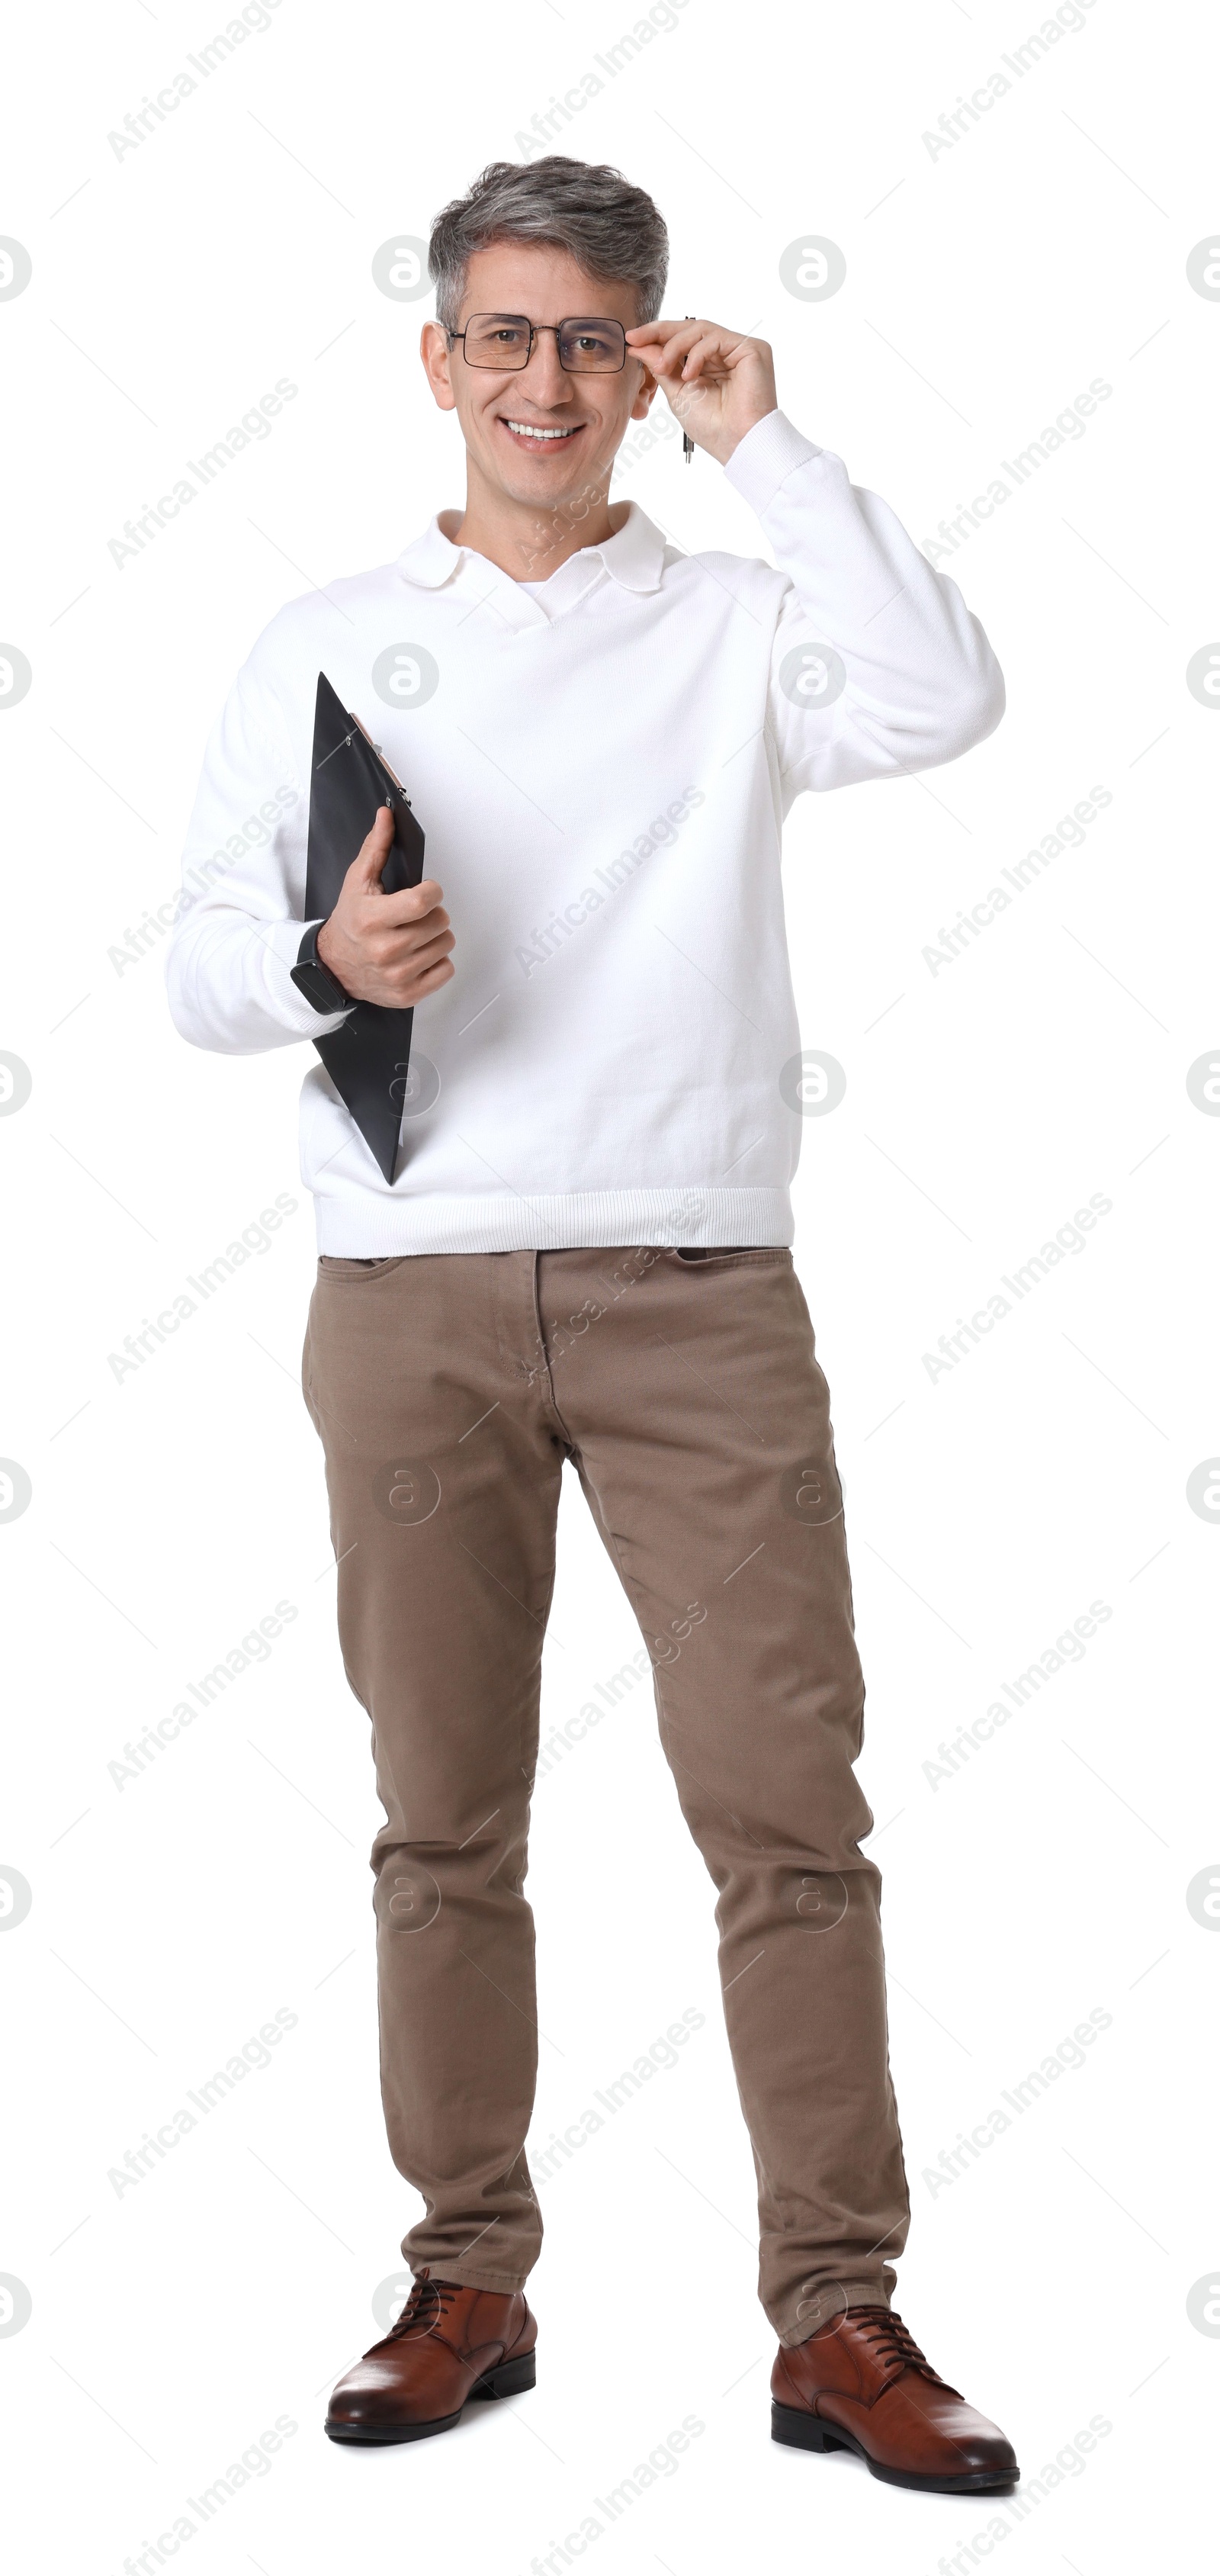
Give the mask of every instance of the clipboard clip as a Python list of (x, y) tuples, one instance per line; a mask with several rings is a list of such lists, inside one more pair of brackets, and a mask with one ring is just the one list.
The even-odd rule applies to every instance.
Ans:
[[(357, 717), (352, 717), (352, 729), (314, 766), (317, 771), (340, 752), (349, 748), (359, 732), (381, 761), (391, 780), (402, 796), (404, 804), (410, 809), (411, 801), (383, 753), (382, 746), (374, 742), (367, 730)], [(392, 800), (388, 797), (383, 801), (392, 812)]]

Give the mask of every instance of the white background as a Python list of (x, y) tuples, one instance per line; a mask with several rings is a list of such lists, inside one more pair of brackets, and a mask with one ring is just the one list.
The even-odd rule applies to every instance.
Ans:
[[(430, 302), (394, 303), (372, 283), (373, 253), (430, 218), (635, 22), (605, 0), (452, 13), (293, 0), (121, 160), (106, 137), (226, 22), (194, 0), (119, 0), (9, 22), (3, 230), (30, 250), (32, 282), (1, 308), (10, 547), (0, 626), (34, 674), (0, 722), (9, 821), (0, 1045), (31, 1068), (31, 1099), (0, 1124), (9, 1225), (2, 1450), (32, 1479), (30, 1506), (0, 1530), (14, 1644), (3, 1861), (31, 1884), (32, 1909), (4, 1935), (7, 2184), (0, 2261), (33, 2301), (0, 2358), (27, 2565), (116, 2576), (282, 2415), (298, 2429), (182, 2546), (196, 2572), (441, 2564), (525, 2574), (690, 2414), (705, 2428), (595, 2543), (599, 2568), (732, 2569), (762, 2560), (929, 2572), (994, 2522), (994, 2506), (906, 2494), (768, 2441), (769, 2332), (755, 2300), (753, 2174), (720, 2023), (710, 1885), (681, 1824), (644, 1685), (538, 1784), (532, 1854), (544, 2041), (535, 2141), (544, 2144), (690, 2005), (707, 2017), (687, 2050), (543, 2189), (539, 2387), (439, 2442), (363, 2455), (322, 2439), (328, 2385), (376, 2332), (371, 2302), (419, 2205), (390, 2165), (377, 2097), (367, 1727), (340, 1671), (320, 1452), (295, 1382), (314, 1253), (294, 1144), (302, 1050), (242, 1062), (187, 1051), (167, 1020), (157, 947), (120, 974), (108, 953), (171, 890), (207, 727), (254, 636), (287, 596), (393, 555), (463, 489), (457, 430), (427, 399), (415, 351)], [(951, 564), (1005, 666), (1010, 710), (998, 734), (954, 769), (799, 806), (787, 831), (786, 880), (802, 1038), (846, 1067), (843, 1105), (805, 1129), (796, 1252), (833, 1393), (870, 1706), (862, 1771), (885, 1877), (893, 2052), (915, 2213), (898, 2299), (938, 2367), (1006, 2427), (1033, 2476), (1097, 2416), (1112, 2428), (1005, 2522), (1014, 2568), (1142, 2566), (1201, 2439), (1220, 2348), (1186, 2313), (1220, 2251), (1207, 2176), (1207, 1982), (1220, 1953), (1184, 1896), (1220, 1846), (1206, 1787), (1203, 1615), (1220, 1533), (1187, 1504), (1186, 1479), (1218, 1442), (1211, 1209), (1220, 1124), (1187, 1096), (1186, 1070), (1219, 1041), (1208, 759), (1219, 719), (1186, 688), (1187, 661), (1220, 633), (1212, 499), (1219, 306), (1187, 283), (1187, 256), (1213, 225), (1215, 57), (1203, 12), (1104, 0), (935, 159), (921, 138), (1041, 23), (1015, 0), (731, 10), (692, 0), (561, 134), (654, 191), (673, 236), (669, 312), (704, 312), (773, 341), (783, 407), (925, 539), (1098, 376), (1113, 392)], [(566, 1497), (543, 1726), (563, 1725), (639, 1644), (574, 1484)], [(662, 441), (621, 484), (683, 545), (760, 550), (758, 528), (713, 463)], [(107, 542), (283, 375), (300, 389), (271, 432), (120, 571)], [(298, 1213), (171, 1342), (118, 1384), (107, 1358), (282, 1190)], [(281, 2006), (299, 2017), (272, 2061), (121, 2197), (107, 2173)], [(933, 976), (921, 952), (1097, 782), (1111, 806), (954, 965)], [(281, 1599), (298, 1612), (269, 1657), (121, 1789), (107, 1767)], [(979, 1347), (933, 1383), (922, 1358), (1096, 1192), (1112, 1211)], [(1007, 1727), (938, 1781), (923, 1766), (1096, 1599), (1112, 1618)], [(1113, 2017), (1087, 2057), (949, 2183), (936, 2161), (1096, 2007)], [(804, 227), (843, 246), (847, 283), (823, 305), (787, 293), (778, 262)]]

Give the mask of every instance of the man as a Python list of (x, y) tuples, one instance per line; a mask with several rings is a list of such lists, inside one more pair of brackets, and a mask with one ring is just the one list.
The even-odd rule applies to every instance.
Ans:
[[(389, 565), (293, 602), (258, 640), (213, 734), (185, 858), (189, 876), (168, 970), (174, 1020), (190, 1042), (240, 1053), (324, 1035), (356, 1000), (417, 1011), (396, 1178), (388, 1184), (317, 1063), (303, 1085), (302, 1170), (316, 1199), (320, 1258), (304, 1356), (305, 1397), (326, 1451), (345, 1670), (369, 1717), (386, 1823), (375, 1844), (383, 2093), (393, 2159), (426, 2204), (402, 2247), (416, 2282), (399, 2323), (334, 2390), (326, 2431), (348, 2442), (409, 2441), (455, 2425), (467, 2400), (533, 2386), (535, 2325), (522, 2292), (542, 2234), (524, 2151), (536, 2073), (532, 1918), (522, 1886), (561, 1469), (570, 1459), (649, 1646), (662, 1740), (686, 1819), (715, 1882), (726, 2022), (759, 2180), (762, 2302), (781, 2340), (773, 2380), (775, 2438), (813, 2449), (852, 2447), (887, 2481), (948, 2491), (1003, 2487), (1018, 2474), (1009, 2443), (934, 2373), (889, 2305), (909, 2214), (887, 2050), (877, 1870), (859, 1849), (873, 1822), (854, 1776), (864, 1702), (826, 1389), (790, 1250), (802, 1069), (781, 912), (780, 819), (797, 792), (905, 774), (960, 755), (1000, 720), (1003, 682), (981, 629), (893, 517), (778, 411), (770, 348), (710, 321), (660, 321), (668, 238), (653, 201), (612, 170), (559, 157), (491, 168), (436, 220), (429, 251), (439, 317), (422, 332), (426, 380), (465, 438), (468, 494)], [(312, 716), (319, 669), (377, 737), (412, 798), (436, 875), (405, 894), (381, 891), (392, 825), (386, 810), (353, 860), (331, 918), (303, 924)], [(780, 567), (723, 553), (684, 557), (635, 505), (608, 504), (615, 451), (661, 387), (688, 434), (755, 511)]]

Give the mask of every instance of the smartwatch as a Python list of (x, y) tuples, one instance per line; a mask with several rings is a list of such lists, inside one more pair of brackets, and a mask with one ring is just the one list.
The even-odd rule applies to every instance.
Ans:
[(351, 1008), (353, 997), (348, 994), (317, 953), (317, 936), (324, 923), (316, 922), (307, 927), (300, 946), (296, 963), (290, 971), (291, 979), (319, 1014), (328, 1015)]

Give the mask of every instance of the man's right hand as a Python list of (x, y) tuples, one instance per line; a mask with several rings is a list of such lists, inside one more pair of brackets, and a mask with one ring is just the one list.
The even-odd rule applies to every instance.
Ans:
[(455, 945), (448, 914), (441, 906), (442, 887), (428, 879), (415, 888), (388, 896), (379, 883), (393, 842), (393, 814), (384, 805), (344, 880), (334, 911), (318, 932), (317, 955), (352, 998), (396, 1009), (409, 1009), (448, 982), (455, 973), (449, 956)]

